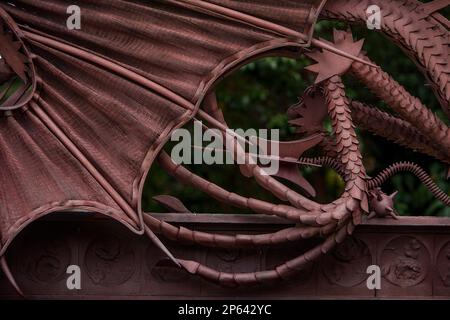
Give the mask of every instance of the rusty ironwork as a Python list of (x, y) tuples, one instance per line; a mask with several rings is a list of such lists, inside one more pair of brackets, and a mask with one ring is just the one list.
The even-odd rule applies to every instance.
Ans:
[[(233, 0), (165, 0), (143, 3), (136, 1), (78, 1), (82, 14), (83, 28), (69, 31), (63, 18), (70, 3), (64, 0), (38, 1), (12, 0), (0, 3), (0, 80), (3, 84), (0, 91), (0, 195), (0, 247), (1, 265), (7, 277), (18, 288), (3, 255), (16, 235), (29, 223), (54, 211), (86, 210), (103, 214), (118, 220), (136, 234), (146, 234), (174, 263), (188, 272), (225, 286), (235, 287), (261, 284), (291, 277), (304, 270), (311, 263), (343, 242), (366, 217), (397, 217), (393, 209), (394, 195), (386, 196), (379, 187), (398, 171), (410, 171), (422, 181), (436, 198), (450, 206), (450, 199), (419, 166), (409, 162), (394, 164), (372, 179), (366, 175), (355, 127), (366, 130), (450, 164), (450, 129), (443, 121), (372, 61), (363, 51), (363, 40), (354, 40), (351, 31), (335, 31), (333, 43), (312, 37), (317, 19), (334, 19), (350, 24), (366, 24), (368, 2), (352, 0), (322, 1), (318, 0), (286, 1), (253, 0), (244, 2)], [(273, 176), (265, 174), (264, 167), (251, 163), (240, 164), (240, 172), (277, 197), (281, 202), (274, 203), (233, 193), (191, 172), (185, 167), (175, 164), (162, 149), (171, 132), (196, 117), (221, 130), (226, 140), (236, 138), (228, 133), (228, 125), (216, 101), (214, 86), (226, 74), (241, 65), (263, 56), (298, 56), (303, 54), (316, 61), (305, 70), (317, 74), (316, 82), (304, 93), (300, 102), (288, 110), (290, 122), (303, 137), (299, 140), (280, 143), (280, 171)], [(184, 183), (195, 187), (217, 200), (238, 207), (248, 208), (257, 213), (285, 218), (296, 225), (266, 234), (236, 234), (209, 233), (171, 224), (151, 214), (142, 214), (141, 193), (148, 172), (155, 158), (167, 173)], [(449, 21), (438, 13), (449, 1), (435, 1), (424, 4), (415, 0), (374, 0), (369, 2), (383, 8), (383, 21), (380, 31), (397, 44), (413, 59), (429, 81), (445, 113), (450, 116)], [(200, 262), (175, 256), (159, 239), (158, 234), (173, 241), (219, 248), (245, 248), (297, 242), (314, 237), (322, 238), (322, 242), (293, 258), (265, 271), (231, 273), (215, 269)], [(328, 204), (320, 204), (311, 199), (316, 192), (298, 170), (298, 163), (331, 167), (341, 175), (346, 187), (340, 198)], [(395, 115), (347, 98), (341, 77), (346, 74), (353, 76), (389, 105)], [(190, 210), (174, 197), (159, 196), (154, 199), (172, 211), (189, 214)], [(323, 158), (301, 158), (303, 152), (314, 147), (322, 149)], [(328, 116), (334, 132), (328, 134), (321, 125)], [(282, 182), (285, 178), (301, 187), (297, 191)], [(246, 158), (250, 155), (237, 147), (237, 155)], [(12, 82), (19, 82), (19, 89), (11, 93)]]

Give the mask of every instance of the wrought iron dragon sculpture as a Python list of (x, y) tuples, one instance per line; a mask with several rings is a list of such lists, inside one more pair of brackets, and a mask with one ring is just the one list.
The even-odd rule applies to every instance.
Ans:
[[(374, 4), (382, 8), (381, 32), (405, 51), (428, 79), (446, 115), (450, 117), (450, 22), (438, 12), (449, 4), (448, 0), (423, 3), (416, 0), (337, 0), (331, 1), (307, 0), (205, 0), (95, 0), (10, 0), (0, 2), (0, 253), (2, 269), (19, 291), (3, 255), (14, 238), (27, 224), (54, 211), (86, 210), (107, 215), (121, 222), (137, 234), (145, 234), (181, 268), (211, 281), (228, 286), (248, 286), (288, 278), (344, 240), (366, 216), (395, 216), (392, 197), (383, 193), (379, 187), (392, 175), (404, 170), (413, 172), (439, 200), (450, 206), (450, 197), (442, 191), (420, 167), (408, 162), (393, 164), (374, 178), (366, 176), (355, 127), (365, 130), (450, 164), (450, 128), (424, 105), (378, 66), (362, 51), (363, 41), (355, 41), (350, 31), (334, 31), (334, 42), (314, 39), (313, 30), (317, 19), (334, 19), (350, 24), (366, 24), (366, 9)], [(289, 109), (290, 122), (304, 135), (303, 139), (280, 143), (281, 170), (277, 177), (266, 175), (258, 164), (240, 164), (242, 175), (254, 179), (281, 200), (278, 204), (235, 194), (175, 164), (162, 149), (171, 132), (196, 117), (225, 132), (228, 126), (215, 98), (214, 87), (223, 76), (240, 66), (262, 56), (281, 56), (298, 57), (304, 54), (317, 62), (305, 69), (317, 75), (316, 83), (304, 93), (300, 102)], [(148, 171), (155, 160), (171, 175), (187, 185), (194, 186), (217, 200), (262, 214), (278, 216), (291, 221), (296, 225), (274, 233), (254, 235), (245, 234), (231, 235), (203, 233), (172, 225), (141, 211), (141, 194)], [(256, 247), (282, 244), (320, 236), (323, 241), (300, 256), (267, 271), (243, 273), (222, 272), (196, 262), (178, 259), (167, 250), (158, 236), (185, 243), (224, 248)], [(345, 180), (345, 191), (339, 199), (323, 206), (302, 193), (314, 195), (314, 191), (305, 179), (301, 177), (296, 162), (332, 167)], [(349, 73), (388, 104), (393, 112), (389, 113), (348, 98), (341, 77)], [(82, 29), (70, 30), (66, 27), (67, 9), (74, 2), (82, 9)], [(184, 210), (175, 199), (157, 196), (158, 201), (175, 211)], [(319, 158), (300, 158), (303, 152), (317, 145), (324, 154)], [(326, 134), (320, 124), (326, 116), (332, 120), (333, 134)], [(280, 176), (298, 184), (303, 193), (284, 185)], [(11, 89), (19, 81), (19, 88)]]

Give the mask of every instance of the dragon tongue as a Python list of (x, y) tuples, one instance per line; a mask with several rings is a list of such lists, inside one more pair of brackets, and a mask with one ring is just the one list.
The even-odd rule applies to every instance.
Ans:
[[(323, 134), (314, 134), (306, 138), (292, 141), (274, 141), (257, 138), (255, 142), (263, 149), (266, 154), (278, 157), (284, 159), (288, 159), (297, 160), (305, 152), (320, 143), (323, 139)], [(296, 184), (310, 196), (314, 197), (316, 196), (316, 192), (314, 188), (301, 174), (296, 163), (285, 161), (281, 161), (277, 172), (271, 175), (288, 180)], [(272, 149), (273, 144), (277, 144), (278, 149), (276, 153)]]

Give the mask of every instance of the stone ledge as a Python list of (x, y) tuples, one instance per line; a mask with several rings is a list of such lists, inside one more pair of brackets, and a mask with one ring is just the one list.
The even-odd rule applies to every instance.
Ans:
[[(297, 277), (288, 281), (262, 287), (244, 288), (235, 290), (219, 287), (187, 274), (173, 267), (167, 259), (144, 237), (136, 236), (120, 224), (107, 218), (90, 214), (72, 215), (53, 215), (35, 222), (18, 236), (8, 252), (7, 257), (14, 275), (29, 299), (55, 298), (66, 299), (104, 299), (215, 298), (235, 299), (240, 298), (274, 299), (295, 298), (415, 298), (450, 299), (450, 218), (416, 217), (403, 217), (399, 220), (389, 219), (377, 219), (366, 221), (356, 229), (355, 234), (332, 253), (317, 261)], [(239, 272), (269, 269), (299, 254), (316, 241), (312, 240), (285, 246), (255, 250), (223, 250), (181, 245), (164, 240), (176, 256), (196, 260), (221, 270)], [(159, 218), (178, 224), (208, 230), (230, 233), (246, 230), (250, 233), (271, 232), (292, 223), (275, 217), (255, 215), (167, 214), (153, 214)], [(80, 265), (82, 272), (82, 290), (72, 292), (66, 288), (66, 267), (71, 264)], [(376, 291), (368, 290), (366, 284), (366, 267), (373, 264), (379, 265), (382, 269), (381, 290)], [(0, 297), (15, 298), (14, 292), (4, 277), (0, 273)]]

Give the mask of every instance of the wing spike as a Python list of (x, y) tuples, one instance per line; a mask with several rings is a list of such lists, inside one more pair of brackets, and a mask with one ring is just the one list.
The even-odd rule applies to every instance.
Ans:
[(313, 45), (324, 50), (328, 51), (348, 59), (368, 65), (375, 68), (380, 68), (372, 63), (371, 63), (360, 58), (345, 52), (339, 49), (334, 47), (330, 44), (326, 42), (316, 39), (312, 39), (312, 45)]

